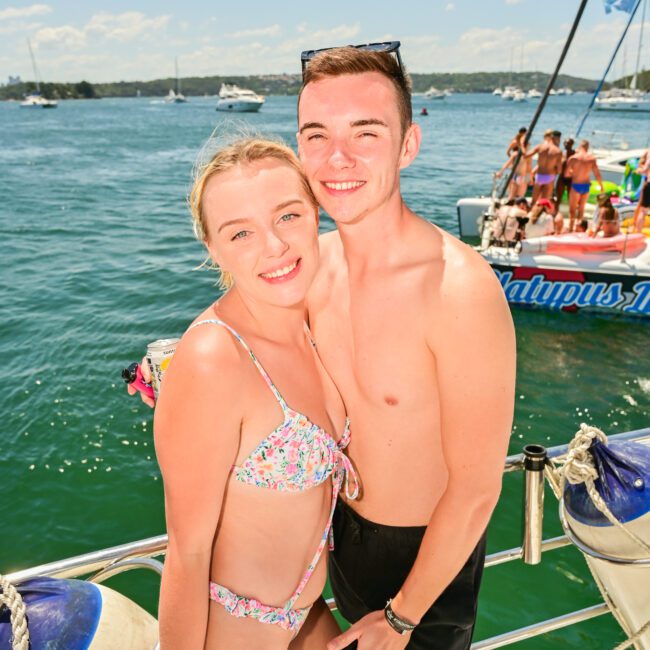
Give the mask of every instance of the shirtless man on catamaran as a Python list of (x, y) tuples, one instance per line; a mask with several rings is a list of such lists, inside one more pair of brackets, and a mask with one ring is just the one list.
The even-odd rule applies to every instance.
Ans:
[(590, 192), (592, 173), (600, 185), (600, 191), (603, 192), (602, 177), (594, 155), (588, 151), (590, 146), (588, 140), (582, 140), (575, 154), (569, 158), (566, 167), (566, 175), (571, 178), (571, 185), (569, 197), (569, 233), (574, 231), (574, 223), (583, 220), (585, 206)]
[(532, 197), (532, 204), (534, 205), (539, 197), (552, 200), (556, 177), (561, 170), (562, 162), (562, 151), (557, 145), (554, 139), (554, 130), (548, 128), (544, 134), (543, 142), (537, 145), (524, 154), (525, 158), (531, 158), (536, 155), (538, 160)]

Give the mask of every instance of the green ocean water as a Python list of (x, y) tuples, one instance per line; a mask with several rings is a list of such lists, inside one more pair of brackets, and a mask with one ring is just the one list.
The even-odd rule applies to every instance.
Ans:
[[(229, 130), (228, 120), (214, 110), (215, 98), (194, 98), (186, 105), (168, 105), (145, 99), (63, 102), (53, 111), (20, 110), (15, 103), (0, 103), (0, 226), (2, 233), (0, 348), (3, 371), (0, 380), (3, 421), (0, 460), (3, 494), (0, 504), (0, 574), (154, 535), (164, 532), (162, 489), (152, 444), (152, 412), (137, 400), (127, 398), (118, 373), (129, 361), (139, 359), (149, 340), (180, 335), (195, 314), (217, 297), (214, 276), (194, 268), (204, 259), (201, 247), (193, 238), (185, 202), (192, 164), (201, 145), (214, 129)], [(647, 427), (650, 420), (649, 325), (624, 318), (513, 309), (518, 345), (517, 401), (510, 453), (518, 453), (526, 442), (550, 445), (567, 443), (583, 420), (612, 433)], [(418, 161), (403, 173), (403, 195), (417, 212), (442, 227), (457, 233), (455, 200), (489, 191), (490, 173), (500, 167), (509, 138), (530, 119), (536, 105), (507, 103), (491, 96), (456, 95), (441, 102), (428, 102), (429, 117), (417, 117), (425, 137)], [(601, 602), (580, 554), (569, 548), (547, 554), (539, 567), (528, 567), (518, 562), (486, 570), (481, 596), (476, 639)], [(610, 648), (624, 636), (609, 615), (517, 646), (523, 648)], [(490, 529), (489, 552), (521, 544), (522, 476), (509, 474)], [(295, 129), (295, 98), (270, 97), (261, 112), (243, 118), (256, 130), (278, 134), (292, 142)], [(647, 125), (639, 115), (592, 115), (584, 135), (594, 130), (622, 132), (632, 147), (647, 145)], [(552, 97), (537, 132), (551, 127), (570, 133), (589, 96)], [(135, 572), (109, 582), (154, 610), (157, 596), (156, 578)], [(546, 538), (559, 534), (554, 499), (547, 493)], [(325, 216), (320, 227), (331, 230), (333, 223)], [(416, 115), (425, 99), (414, 98)]]

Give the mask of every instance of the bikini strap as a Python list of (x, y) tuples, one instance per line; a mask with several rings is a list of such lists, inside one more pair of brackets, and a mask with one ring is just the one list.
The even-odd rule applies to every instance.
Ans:
[(247, 352), (270, 389), (273, 393), (285, 413), (289, 410), (288, 406), (268, 374), (265, 370), (243, 338), (229, 325), (223, 321), (218, 319), (207, 319), (195, 323), (188, 328), (187, 332), (199, 325), (208, 324), (216, 324), (222, 326), (228, 330), (232, 335), (242, 346)]
[(312, 575), (328, 541), (330, 542), (330, 548), (333, 548), (332, 538), (331, 534), (332, 524), (338, 493), (341, 486), (341, 480), (335, 480), (333, 476), (332, 484), (333, 486), (332, 504), (328, 522), (316, 552), (301, 581), (291, 597), (284, 606), (285, 611), (292, 609)]

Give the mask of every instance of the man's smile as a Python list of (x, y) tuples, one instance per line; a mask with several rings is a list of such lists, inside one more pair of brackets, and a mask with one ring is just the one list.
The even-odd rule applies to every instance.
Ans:
[(365, 185), (366, 181), (321, 181), (321, 183), (330, 193), (334, 193), (347, 192), (356, 190)]

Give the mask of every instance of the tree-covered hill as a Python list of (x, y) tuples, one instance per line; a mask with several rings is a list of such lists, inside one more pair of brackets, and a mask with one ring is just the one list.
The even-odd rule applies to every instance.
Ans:
[[(498, 86), (515, 85), (526, 91), (534, 87), (543, 92), (551, 75), (539, 72), (510, 73), (506, 72), (476, 73), (435, 73), (423, 74), (417, 73), (412, 75), (414, 92), (424, 92), (432, 86), (442, 90), (450, 89), (456, 92), (469, 92), (488, 93)], [(76, 99), (110, 97), (163, 97), (176, 84), (173, 78), (148, 81), (101, 83), (91, 83), (87, 81), (76, 83), (41, 83), (42, 92), (45, 97), (56, 99)], [(294, 95), (298, 93), (301, 79), (299, 75), (279, 74), (275, 75), (192, 77), (181, 79), (182, 92), (189, 96), (217, 95), (222, 82), (231, 82), (265, 95)], [(594, 92), (598, 81), (560, 74), (555, 84), (556, 89), (569, 86), (572, 90)], [(19, 99), (36, 88), (34, 82), (26, 82), (15, 85), (0, 87), (0, 100)], [(639, 77), (638, 87), (650, 92), (650, 71), (644, 71)], [(616, 81), (615, 85), (630, 84), (630, 77)]]

